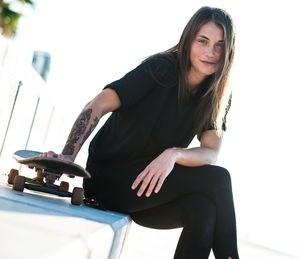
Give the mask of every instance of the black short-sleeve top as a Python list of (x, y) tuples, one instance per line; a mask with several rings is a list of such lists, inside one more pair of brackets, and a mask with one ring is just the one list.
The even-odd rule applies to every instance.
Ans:
[(114, 111), (96, 135), (92, 141), (89, 148), (89, 158), (95, 163), (105, 165), (129, 165), (138, 162), (147, 162), (152, 160), (166, 149), (172, 147), (187, 147), (195, 135), (194, 124), (193, 120), (195, 107), (200, 96), (199, 92), (191, 97), (186, 103), (179, 104), (178, 99), (178, 78), (176, 64), (176, 57), (172, 55), (172, 58), (163, 55), (149, 59), (128, 73), (122, 78), (104, 87), (112, 89), (118, 94), (121, 102), (121, 106), (118, 110)]

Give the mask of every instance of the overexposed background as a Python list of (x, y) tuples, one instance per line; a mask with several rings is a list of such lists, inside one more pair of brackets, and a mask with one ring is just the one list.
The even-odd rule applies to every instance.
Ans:
[[(73, 122), (85, 104), (108, 83), (117, 79), (133, 68), (144, 58), (154, 53), (167, 49), (177, 43), (184, 27), (196, 10), (204, 5), (214, 6), (223, 8), (231, 14), (235, 22), (237, 31), (236, 54), (231, 80), (233, 91), (233, 102), (228, 118), (228, 128), (219, 162), (231, 171), (236, 208), (239, 238), (289, 254), (300, 256), (299, 240), (300, 224), (299, 199), (300, 195), (298, 154), (300, 125), (298, 113), (300, 104), (298, 100), (299, 87), (298, 74), (300, 55), (299, 44), (300, 40), (299, 29), (300, 19), (296, 0), (278, 1), (248, 1), (228, 0), (224, 1), (168, 0), (139, 1), (127, 0), (104, 1), (90, 0), (80, 1), (76, 0), (52, 1), (36, 0), (36, 9), (24, 8), (25, 14), (21, 19), (18, 34), (14, 44), (22, 45), (30, 63), (33, 50), (41, 50), (49, 52), (52, 58), (47, 87), (51, 89), (58, 107), (67, 115), (65, 123), (68, 127), (62, 127), (61, 136), (57, 136), (57, 141), (45, 148), (60, 151)], [(87, 145), (85, 145), (77, 161), (83, 164), (87, 154)]]

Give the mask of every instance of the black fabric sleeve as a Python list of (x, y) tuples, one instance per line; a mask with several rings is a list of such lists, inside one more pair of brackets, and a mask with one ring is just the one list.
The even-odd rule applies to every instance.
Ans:
[(109, 88), (115, 90), (119, 97), (121, 102), (121, 106), (118, 110), (123, 110), (128, 108), (136, 103), (149, 93), (150, 91), (159, 86), (159, 81), (164, 82), (171, 72), (172, 64), (169, 60), (161, 58), (153, 58), (143, 62), (137, 67), (128, 73), (122, 78), (107, 85), (104, 89)]

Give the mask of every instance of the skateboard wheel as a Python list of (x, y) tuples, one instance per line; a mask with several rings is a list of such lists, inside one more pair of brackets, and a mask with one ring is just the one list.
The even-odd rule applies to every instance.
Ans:
[(70, 183), (63, 181), (60, 183), (59, 190), (68, 192), (69, 188), (69, 184)]
[(25, 177), (23, 176), (18, 175), (16, 176), (15, 176), (13, 184), (13, 190), (14, 190), (18, 191), (23, 192), (25, 185)]
[(83, 188), (75, 187), (73, 190), (71, 200), (71, 204), (76, 205), (81, 205), (83, 202), (84, 191)]
[(8, 177), (8, 182), (9, 184), (13, 184), (14, 183), (14, 179), (16, 175), (19, 175), (19, 171), (15, 169), (11, 169), (9, 174)]

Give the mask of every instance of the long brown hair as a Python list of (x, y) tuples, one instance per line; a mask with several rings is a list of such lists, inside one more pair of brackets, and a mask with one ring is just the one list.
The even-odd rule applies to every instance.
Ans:
[(202, 7), (192, 16), (184, 29), (178, 44), (163, 53), (168, 54), (177, 53), (178, 81), (178, 96), (179, 102), (186, 100), (190, 94), (188, 88), (188, 73), (191, 67), (190, 55), (191, 45), (202, 25), (212, 21), (223, 30), (224, 44), (224, 49), (221, 64), (216, 72), (205, 79), (205, 92), (198, 103), (195, 113), (195, 133), (200, 138), (202, 132), (206, 129), (215, 128), (220, 136), (222, 133), (222, 125), (226, 114), (231, 93), (228, 83), (228, 79), (234, 56), (235, 48), (235, 33), (232, 19), (228, 13), (221, 9), (208, 7)]

